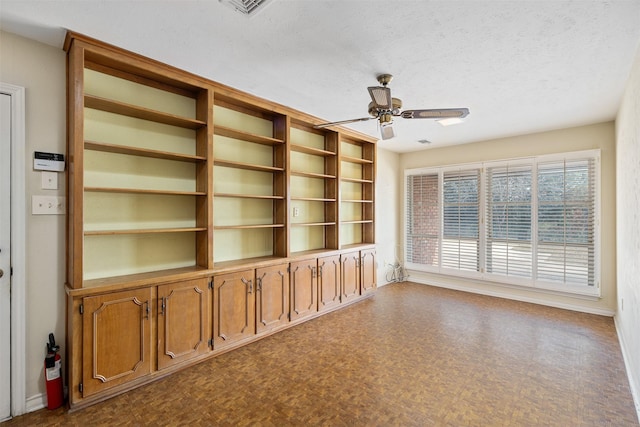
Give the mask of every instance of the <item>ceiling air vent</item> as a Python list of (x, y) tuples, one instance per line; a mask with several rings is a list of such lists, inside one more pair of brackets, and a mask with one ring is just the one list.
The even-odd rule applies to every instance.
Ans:
[(236, 11), (248, 16), (254, 16), (258, 12), (264, 9), (266, 5), (270, 3), (273, 0), (218, 0), (222, 3), (230, 7)]

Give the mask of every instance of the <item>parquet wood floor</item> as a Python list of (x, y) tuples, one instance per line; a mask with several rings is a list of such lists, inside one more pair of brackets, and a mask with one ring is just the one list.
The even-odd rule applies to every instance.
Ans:
[(3, 427), (33, 425), (113, 425), (308, 426), (639, 426), (612, 318), (603, 317), (403, 282), (380, 288), (374, 297), (199, 364), (154, 383), (77, 412), (42, 410), (10, 420)]

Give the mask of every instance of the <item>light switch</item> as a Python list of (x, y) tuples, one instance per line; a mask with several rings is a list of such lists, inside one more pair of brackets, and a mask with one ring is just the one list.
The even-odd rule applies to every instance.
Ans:
[(44, 189), (50, 189), (57, 190), (58, 188), (58, 174), (55, 172), (51, 172), (43, 171), (42, 174), (42, 183), (41, 188)]
[(66, 210), (66, 201), (64, 196), (37, 196), (33, 195), (32, 198), (32, 215), (64, 215)]

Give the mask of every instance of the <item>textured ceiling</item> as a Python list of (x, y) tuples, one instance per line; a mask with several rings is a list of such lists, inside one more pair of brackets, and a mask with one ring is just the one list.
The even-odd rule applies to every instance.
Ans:
[[(525, 1), (327, 0), (273, 0), (254, 16), (248, 18), (216, 0), (83, 0), (0, 0), (0, 29), (60, 47), (67, 28), (330, 121), (367, 116), (368, 93), (365, 87), (376, 85), (376, 74), (393, 73), (392, 95), (403, 100), (405, 109), (467, 107), (472, 111), (463, 124), (444, 128), (432, 120), (394, 119), (396, 138), (379, 143), (381, 147), (401, 152), (614, 120), (640, 39), (640, 0)], [(373, 120), (349, 126), (377, 137), (377, 122)], [(417, 143), (420, 138), (433, 142), (427, 146)]]

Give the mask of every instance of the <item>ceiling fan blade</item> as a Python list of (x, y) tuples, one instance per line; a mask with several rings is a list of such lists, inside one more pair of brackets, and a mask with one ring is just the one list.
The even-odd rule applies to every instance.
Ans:
[(387, 87), (383, 87), (377, 86), (375, 87), (367, 87), (368, 90), (375, 107), (379, 109), (390, 110), (392, 109), (392, 99), (390, 89)]
[(332, 126), (364, 121), (369, 121), (367, 120), (375, 119), (375, 117), (365, 117), (363, 118), (351, 119), (347, 120), (325, 123), (312, 126), (316, 129), (318, 129)]
[(410, 110), (401, 111), (400, 116), (408, 119), (420, 118), (433, 119), (456, 118), (462, 118), (466, 117), (469, 113), (469, 108), (453, 108), (449, 109), (432, 109)]

